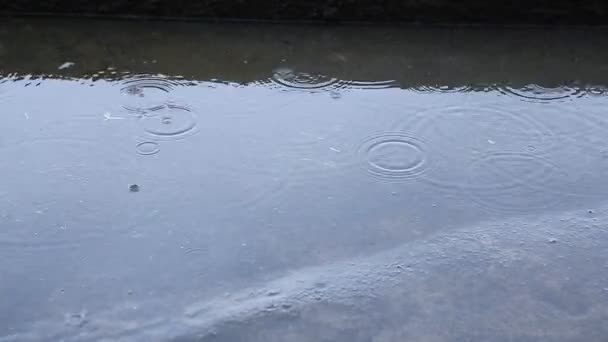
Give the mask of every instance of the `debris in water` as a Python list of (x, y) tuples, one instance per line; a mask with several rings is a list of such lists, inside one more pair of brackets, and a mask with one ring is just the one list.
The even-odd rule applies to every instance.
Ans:
[(496, 141), (489, 139), (487, 140), (489, 144), (493, 145), (496, 144)]
[(73, 67), (76, 64), (72, 62), (66, 62), (64, 63), (58, 67), (58, 70), (61, 70)]
[(140, 190), (140, 186), (136, 184), (133, 184), (129, 186), (130, 193), (131, 192), (139, 192)]
[(328, 148), (332, 151), (339, 153), (342, 151), (338, 149), (333, 147)]
[(593, 214), (594, 213), (593, 210), (589, 209), (588, 212), (589, 214)]
[(549, 239), (549, 243), (554, 244), (558, 242), (558, 240), (554, 238), (550, 238), (552, 239)]

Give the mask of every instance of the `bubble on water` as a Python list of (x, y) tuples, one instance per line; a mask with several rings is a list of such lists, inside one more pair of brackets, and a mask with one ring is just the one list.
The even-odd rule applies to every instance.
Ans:
[(168, 139), (166, 140), (178, 139), (195, 132), (197, 124), (197, 119), (194, 113), (189, 108), (177, 105), (169, 104), (164, 108), (156, 111), (154, 116), (145, 116), (141, 118), (144, 131), (149, 135), (157, 139)]
[(512, 96), (528, 102), (560, 102), (570, 100), (581, 97), (585, 95), (585, 90), (578, 86), (562, 85), (554, 87), (546, 87), (535, 84), (529, 84), (524, 86), (518, 87), (507, 85), (495, 85), (494, 88), (501, 93), (508, 96)]
[(138, 154), (143, 155), (152, 155), (157, 153), (160, 151), (158, 143), (149, 141), (145, 141), (145, 142), (138, 143), (136, 146), (136, 150)]
[(428, 167), (426, 145), (423, 141), (417, 138), (403, 133), (395, 132), (387, 132), (369, 138), (363, 143), (359, 149), (360, 154), (365, 163), (365, 167), (372, 175), (385, 180), (401, 180), (414, 179), (422, 175)]

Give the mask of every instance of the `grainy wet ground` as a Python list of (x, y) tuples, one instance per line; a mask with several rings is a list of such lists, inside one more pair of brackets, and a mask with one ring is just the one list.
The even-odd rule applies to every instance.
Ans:
[(137, 22), (23, 20), (15, 19), (0, 23), (0, 175), (0, 341), (174, 340), (190, 341), (604, 341), (608, 295), (605, 203), (608, 186), (607, 48), (603, 29), (338, 27)]

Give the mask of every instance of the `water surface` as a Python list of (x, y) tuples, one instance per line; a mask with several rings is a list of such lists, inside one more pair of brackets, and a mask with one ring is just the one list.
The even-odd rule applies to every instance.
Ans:
[[(67, 341), (108, 340), (388, 341), (421, 340), (444, 341), (603, 341), (607, 282), (597, 269), (606, 267), (603, 204), (608, 190), (608, 126), (606, 89), (608, 50), (601, 29), (508, 29), (337, 27), (30, 20), (12, 19), (0, 25), (0, 104), (3, 130), (0, 139), (0, 341), (63, 340)], [(414, 275), (393, 276), (409, 266), (420, 265)], [(464, 277), (479, 279), (474, 288)], [(519, 304), (501, 305), (507, 297)]]

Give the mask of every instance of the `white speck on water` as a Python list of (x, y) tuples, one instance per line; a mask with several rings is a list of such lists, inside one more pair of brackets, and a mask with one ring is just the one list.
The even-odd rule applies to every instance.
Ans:
[(104, 121), (113, 120), (117, 120), (126, 119), (123, 117), (116, 117), (112, 116), (112, 113), (106, 111), (103, 115), (104, 117)]
[(247, 247), (247, 244), (245, 243), (241, 243), (242, 248), (243, 247)]
[(58, 67), (58, 70), (61, 70), (73, 67), (76, 64), (72, 62), (66, 62), (62, 64)]
[(338, 149), (333, 147), (328, 148), (332, 151), (339, 153), (342, 151)]
[(23, 114), (26, 119), (29, 120), (30, 118), (28, 113), (26, 112), (23, 113)]
[(487, 140), (489, 144), (493, 145), (496, 144), (496, 141), (489, 139)]

